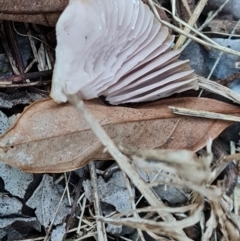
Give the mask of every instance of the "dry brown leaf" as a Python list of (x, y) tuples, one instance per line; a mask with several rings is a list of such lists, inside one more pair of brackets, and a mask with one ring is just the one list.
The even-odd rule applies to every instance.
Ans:
[(68, 0), (54, 0), (50, 1), (44, 0), (30, 0), (26, 1), (16, 0), (6, 1), (4, 0), (0, 0), (0, 20), (7, 20), (23, 22), (27, 22), (46, 25), (49, 26), (55, 26), (55, 25), (60, 14), (64, 9), (68, 3)]
[[(97, 160), (102, 159), (111, 159), (108, 153), (103, 153), (103, 146), (85, 123), (83, 119), (76, 111), (73, 107), (67, 104), (59, 105), (50, 99), (40, 101), (36, 102), (29, 106), (25, 110), (12, 128), (0, 138), (0, 160), (10, 165), (16, 166), (25, 171), (40, 173), (43, 172), (61, 172), (73, 170), (83, 166), (93, 159)], [(86, 101), (86, 106), (107, 132), (116, 144), (141, 148), (162, 148), (185, 149), (196, 151), (205, 146), (209, 137), (214, 138), (218, 136), (221, 131), (232, 123), (219, 120), (200, 119), (191, 117), (180, 117), (172, 113), (168, 106), (184, 107), (199, 110), (211, 111), (228, 114), (233, 114), (240, 115), (240, 111), (239, 107), (210, 99), (200, 98), (172, 98), (144, 105), (137, 108), (115, 107), (104, 106), (98, 100)]]
[[(54, 27), (61, 13), (70, 1), (67, 0), (50, 0), (52, 1), (44, 0), (27, 0), (23, 1), (19, 0), (12, 0), (10, 1), (0, 0), (0, 20), (7, 20), (21, 22), (26, 22), (45, 25)], [(158, 12), (163, 20), (169, 21), (166, 14), (162, 9)]]

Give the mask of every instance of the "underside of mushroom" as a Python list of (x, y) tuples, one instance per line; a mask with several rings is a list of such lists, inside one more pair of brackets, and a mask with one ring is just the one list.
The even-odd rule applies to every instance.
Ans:
[(139, 0), (72, 0), (59, 18), (56, 28), (57, 39), (56, 56), (52, 85), (51, 96), (56, 102), (64, 102), (68, 99), (65, 95), (79, 93), (83, 99), (90, 99), (105, 96), (107, 101), (113, 104), (150, 101), (162, 98), (191, 89), (198, 90), (198, 84), (195, 75), (189, 66), (187, 60), (183, 61), (177, 59), (181, 51), (171, 49), (175, 37), (170, 35), (167, 27), (163, 26), (154, 16), (152, 12), (146, 4)]

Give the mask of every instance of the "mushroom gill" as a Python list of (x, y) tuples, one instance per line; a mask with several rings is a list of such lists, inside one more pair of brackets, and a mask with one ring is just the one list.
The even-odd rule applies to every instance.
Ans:
[(140, 0), (71, 0), (69, 4), (60, 17), (56, 26), (57, 41), (56, 54), (56, 60), (53, 77), (51, 93), (51, 97), (57, 102), (63, 102), (67, 101), (66, 94), (80, 93), (83, 99), (91, 99), (103, 95), (111, 104), (115, 104), (150, 101), (165, 97), (191, 89), (198, 90), (198, 84), (195, 75), (187, 63), (188, 61), (181, 61), (177, 59), (181, 51), (170, 49), (175, 37), (170, 35), (167, 27), (163, 26), (154, 16), (149, 7)]

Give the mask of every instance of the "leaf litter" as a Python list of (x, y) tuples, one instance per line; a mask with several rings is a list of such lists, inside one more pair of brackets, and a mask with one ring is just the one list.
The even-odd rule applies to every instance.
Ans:
[(13, 196), (20, 198), (24, 198), (24, 197), (29, 186), (33, 181), (33, 174), (29, 173), (26, 173), (18, 169), (11, 166), (7, 165), (3, 163), (0, 163), (0, 175), (4, 183), (4, 189), (10, 193)]
[[(25, 171), (40, 173), (43, 172), (61, 172), (73, 170), (85, 165), (91, 160), (102, 159), (111, 159), (108, 153), (103, 151), (103, 146), (85, 123), (82, 117), (78, 115), (74, 108), (67, 104), (59, 106), (50, 99), (46, 99), (33, 104), (24, 111), (13, 127), (0, 138), (0, 159), (8, 164), (13, 165)], [(201, 120), (191, 117), (179, 117), (171, 113), (167, 106), (176, 106), (222, 113), (239, 115), (240, 111), (238, 107), (233, 105), (211, 99), (186, 98), (176, 99), (172, 98), (170, 99), (162, 100), (135, 108), (117, 107), (118, 111), (114, 111), (116, 107), (112, 107), (101, 105), (100, 102), (95, 100), (86, 102), (87, 107), (101, 124), (113, 140), (118, 144), (135, 146), (141, 148), (160, 148), (187, 149), (196, 151), (204, 147), (208, 137), (213, 139), (232, 123), (219, 120)]]
[[(181, 167), (181, 164), (173, 162), (168, 163), (168, 156), (162, 157), (161, 160), (152, 162), (142, 157), (139, 153), (135, 152), (134, 155), (128, 154), (132, 159), (135, 166), (142, 164), (143, 172), (152, 172), (151, 167), (152, 163), (155, 172), (158, 167), (153, 165), (157, 163), (160, 169), (168, 170), (170, 173), (160, 172), (163, 178), (154, 180), (149, 186), (150, 189), (159, 184), (163, 185), (168, 189), (170, 184), (178, 188), (187, 187), (191, 190), (194, 190), (191, 196), (190, 203), (189, 205), (184, 204), (179, 208), (158, 207), (158, 210), (171, 213), (177, 218), (176, 227), (182, 228), (186, 224), (190, 225), (198, 220), (201, 224), (202, 240), (208, 240), (216, 231), (218, 236), (222, 236), (227, 240), (238, 240), (239, 236), (238, 217), (231, 214), (232, 204), (230, 199), (223, 195), (219, 198), (216, 194), (216, 189), (224, 194), (224, 185), (217, 184), (217, 186), (208, 184), (204, 187), (208, 180), (204, 180), (204, 176), (208, 174), (214, 179), (215, 174), (214, 170), (201, 168), (205, 166), (200, 166), (201, 172), (199, 182), (194, 181), (194, 177), (184, 172), (184, 167), (188, 166), (194, 173), (198, 173), (199, 169), (199, 165), (196, 165), (196, 169), (194, 169), (192, 163), (196, 157), (191, 157), (189, 163), (183, 159), (183, 162), (185, 166)], [(162, 222), (154, 208), (157, 207), (152, 205), (147, 211), (145, 215), (140, 218), (136, 219), (136, 212), (145, 212), (138, 208), (137, 211), (132, 211), (134, 219), (126, 220), (132, 212), (130, 211), (125, 214), (126, 218), (121, 218), (117, 217), (117, 224), (123, 224), (131, 226), (135, 225), (134, 227), (138, 229), (138, 234), (141, 238), (141, 229), (146, 231), (149, 235), (155, 239), (159, 239), (163, 240), (162, 235), (166, 235), (169, 239), (171, 237), (177, 240), (189, 240), (184, 235), (176, 234), (173, 230), (169, 230), (167, 222)], [(96, 233), (94, 227), (94, 221), (90, 222), (83, 216), (82, 218), (83, 222), (83, 233), (79, 232), (79, 235), (83, 237), (96, 237)], [(200, 212), (210, 218), (205, 221), (200, 217), (196, 217)], [(111, 216), (109, 217), (115, 220), (108, 220), (101, 217), (97, 220), (103, 219), (116, 224), (115, 216)], [(202, 159), (209, 163), (209, 150), (206, 155)], [(183, 158), (183, 153), (179, 153), (178, 159)], [(65, 228), (65, 224), (60, 225), (62, 232)], [(227, 91), (225, 92), (231, 99), (231, 93)], [(154, 148), (150, 146), (144, 146), (140, 148)], [(93, 213), (90, 216), (90, 220), (95, 217)], [(57, 232), (53, 230), (52, 237), (54, 240), (54, 233)], [(213, 91), (218, 88), (213, 87), (210, 91)], [(230, 114), (238, 115), (238, 111)], [(136, 147), (136, 140), (132, 146)], [(131, 143), (127, 143), (127, 147), (129, 148)], [(235, 100), (239, 98), (233, 95)], [(203, 209), (203, 204), (207, 209), (208, 210)], [(203, 197), (205, 197), (205, 202), (203, 202)], [(213, 200), (212, 202), (212, 197), (217, 197)], [(86, 228), (84, 223), (88, 223)], [(148, 164), (143, 165), (144, 161)], [(176, 153), (171, 150), (170, 153)], [(218, 112), (222, 113), (223, 109)], [(218, 111), (211, 109), (210, 111)], [(226, 126), (230, 124), (226, 122)], [(100, 231), (104, 232), (104, 228)], [(220, 93), (223, 93), (222, 88)], [(169, 148), (172, 148), (170, 143)], [(200, 1), (200, 7), (201, 5), (202, 1)], [(135, 210), (133, 204), (133, 210)], [(159, 234), (159, 230), (162, 232)]]
[[(26, 203), (28, 206), (35, 210), (36, 215), (41, 224), (46, 228), (49, 227), (55, 212), (58, 211), (56, 217), (55, 215), (54, 224), (57, 225), (63, 223), (63, 219), (70, 213), (70, 209), (68, 206), (68, 201), (66, 197), (63, 200), (59, 209), (57, 211), (56, 208), (58, 203), (62, 195), (57, 188), (57, 185), (54, 185), (52, 177), (46, 174), (45, 174), (41, 182), (35, 191), (30, 198)], [(39, 206), (39, 200), (41, 200), (41, 204)], [(51, 196), (50, 200), (49, 196)]]

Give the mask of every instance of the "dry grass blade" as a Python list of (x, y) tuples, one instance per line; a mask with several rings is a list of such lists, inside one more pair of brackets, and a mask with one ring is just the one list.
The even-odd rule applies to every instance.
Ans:
[(230, 121), (240, 122), (240, 117), (236, 116), (234, 116), (222, 114), (212, 112), (204, 111), (193, 110), (185, 108), (181, 108), (170, 106), (169, 105), (169, 109), (171, 109), (174, 114), (176, 114), (190, 116), (204, 118), (214, 119)]
[(158, 228), (169, 231), (167, 232), (172, 232), (172, 234), (174, 234), (173, 227), (179, 230), (180, 229), (184, 229), (184, 228), (192, 226), (198, 222), (199, 222), (200, 217), (200, 213), (203, 207), (200, 204), (199, 207), (195, 210), (193, 215), (192, 216), (179, 221), (175, 221), (174, 223), (170, 222), (158, 221), (158, 222), (146, 219), (126, 218), (118, 219), (97, 217), (97, 219), (101, 220), (101, 221), (113, 223), (117, 225), (126, 225), (134, 227), (132, 228), (137, 228), (138, 226), (143, 230), (147, 230), (148, 227), (151, 227), (151, 231), (162, 234), (158, 230)]
[(118, 214), (113, 215), (111, 218), (120, 218), (124, 216), (128, 216), (133, 215), (136, 213), (147, 213), (159, 211), (161, 210), (166, 212), (173, 213), (179, 213), (183, 212), (183, 213), (191, 211), (193, 211), (198, 208), (199, 205), (195, 203), (196, 204), (190, 204), (185, 206), (177, 207), (156, 207), (150, 206), (148, 207), (135, 209), (126, 211), (127, 212), (122, 212)]
[[(124, 181), (126, 185), (129, 195), (129, 199), (131, 203), (132, 208), (134, 217), (137, 219), (141, 219), (140, 218), (137, 212), (136, 211), (136, 207), (134, 199), (134, 197), (132, 189), (131, 184), (126, 174), (124, 172), (122, 173)], [(137, 229), (139, 237), (141, 241), (146, 241), (143, 234), (141, 229)]]
[[(222, 58), (223, 52), (219, 52), (221, 53), (218, 55), (218, 57), (215, 62), (212, 68), (211, 69), (211, 70), (207, 78), (208, 81), (210, 79), (218, 64), (221, 58)], [(232, 36), (235, 32), (240, 22), (240, 20), (239, 20), (234, 27), (231, 33), (231, 34), (228, 38), (229, 41), (232, 37)], [(199, 97), (202, 95), (203, 91), (203, 88), (199, 94)]]
[[(203, 28), (207, 26), (207, 24), (217, 16), (219, 12), (223, 11), (222, 10), (229, 1), (230, 0), (225, 0), (225, 1), (214, 13), (209, 16), (206, 20), (197, 30), (200, 32), (202, 29), (203, 31)], [(181, 50), (184, 50), (192, 40), (190, 39), (188, 39), (186, 43), (184, 45)]]
[[(67, 184), (66, 186), (59, 202), (56, 208), (56, 210), (53, 217), (52, 216), (52, 220), (46, 233), (46, 237), (45, 235), (44, 241), (48, 241), (50, 240), (50, 236), (54, 223), (54, 221), (61, 205), (62, 205), (63, 199), (67, 190)], [(69, 178), (67, 183), (68, 185), (69, 180)]]
[[(197, 192), (202, 195), (207, 195), (210, 200), (218, 199), (222, 192), (218, 189), (211, 190), (202, 184), (207, 183), (215, 177), (215, 173), (211, 171), (210, 165), (212, 158), (212, 154), (210, 150), (211, 140), (208, 143), (208, 151), (206, 156), (201, 157), (197, 157), (194, 152), (183, 150), (140, 150), (133, 148), (120, 147), (124, 153), (132, 156), (133, 162), (135, 166), (148, 172), (150, 172), (153, 170), (158, 170), (162, 168), (164, 171), (172, 175), (170, 176), (171, 182), (157, 181), (148, 185), (152, 187), (160, 184), (169, 185), (177, 187), (185, 186)], [(169, 176), (163, 172), (161, 172), (161, 177), (169, 178)], [(145, 161), (147, 160), (157, 160), (155, 161)], [(176, 177), (179, 175), (180, 179)], [(188, 167), (186, 170), (186, 166)]]
[(236, 92), (228, 88), (213, 81), (205, 79), (204, 77), (198, 76), (198, 79), (199, 87), (210, 92), (221, 95), (222, 96), (233, 101), (235, 103), (236, 103), (240, 104), (240, 95)]
[[(223, 240), (239, 240), (239, 230), (240, 230), (237, 218), (231, 212), (231, 205), (228, 198), (224, 195), (224, 189), (211, 185), (212, 179), (215, 175), (215, 171), (211, 169), (211, 164), (213, 157), (211, 150), (211, 140), (207, 145), (207, 155), (205, 156), (197, 157), (193, 152), (173, 150), (146, 150), (131, 148), (125, 148), (121, 147), (122, 150), (133, 158), (135, 165), (146, 171), (153, 171), (162, 168), (169, 173), (173, 174), (175, 175), (165, 175), (162, 171), (161, 176), (170, 179), (165, 184), (172, 185), (176, 187), (188, 187), (194, 191), (190, 200), (191, 205), (178, 208), (165, 208), (165, 211), (174, 212), (178, 211), (183, 212), (189, 209), (190, 216), (180, 221), (181, 225), (188, 224), (196, 219), (202, 226), (202, 240), (206, 241), (214, 237), (214, 233), (220, 228), (221, 233)], [(121, 222), (132, 227), (137, 227), (145, 230), (149, 229), (156, 234), (163, 228), (164, 231), (169, 234), (171, 238), (179, 239), (168, 232), (169, 224), (167, 223), (162, 224), (161, 222), (155, 223), (152, 221), (142, 219), (140, 224), (136, 219), (121, 219), (117, 216), (113, 216), (111, 220), (110, 219), (100, 218), (101, 220), (111, 222), (116, 224)], [(210, 206), (210, 216), (201, 220), (200, 215), (196, 218), (198, 212), (202, 212), (204, 216), (206, 211), (203, 212), (203, 208), (204, 200), (208, 202)], [(154, 212), (158, 207), (150, 207), (136, 210), (138, 212)], [(164, 184), (163, 181), (157, 181), (156, 184)], [(180, 179), (175, 178), (176, 174)], [(146, 161), (154, 159), (156, 161)]]
[[(183, 35), (205, 46), (213, 48), (224, 52), (238, 56), (240, 56), (240, 52), (238, 51), (232, 50), (232, 49), (221, 46), (215, 43), (209, 43), (193, 35), (194, 34), (187, 33), (183, 30), (166, 21), (162, 20), (159, 15), (155, 5), (152, 1), (153, 0), (149, 0), (149, 3), (156, 17), (161, 23), (170, 28), (178, 33)], [(204, 37), (205, 39), (206, 37), (206, 36), (202, 34), (197, 30), (188, 25), (186, 26), (199, 35)], [(182, 22), (184, 25), (186, 25), (186, 23)]]
[(171, 222), (164, 222), (154, 221), (146, 219), (127, 218), (115, 219), (113, 218), (95, 217), (99, 220), (117, 225), (124, 225), (129, 226), (133, 228), (140, 229), (149, 232), (153, 232), (156, 234), (162, 235), (173, 238), (175, 240), (183, 241), (190, 240), (192, 239), (190, 239), (185, 237), (181, 234), (174, 231), (174, 229), (181, 229), (192, 226), (198, 222), (199, 222), (200, 218), (200, 214), (203, 208), (200, 204), (198, 207), (191, 216), (179, 221)]
[[(96, 171), (95, 167), (95, 163), (93, 161), (89, 163), (89, 167), (91, 179), (93, 194), (93, 198), (94, 208), (96, 215), (102, 215), (100, 201), (98, 192), (97, 179)], [(107, 237), (105, 227), (101, 221), (100, 223), (97, 219), (97, 228), (98, 240), (101, 241), (107, 241)]]
[[(209, 0), (203, 0), (199, 1), (190, 18), (188, 22), (189, 27), (190, 26), (194, 26), (194, 25), (198, 19), (201, 13), (208, 1)], [(181, 49), (181, 48), (184, 43), (186, 39), (186, 35), (180, 35), (176, 43), (175, 48), (176, 49)], [(189, 31), (191, 30), (187, 27), (185, 27), (184, 30), (187, 33), (191, 32)], [(173, 3), (174, 4), (176, 4), (176, 0), (174, 0)]]

